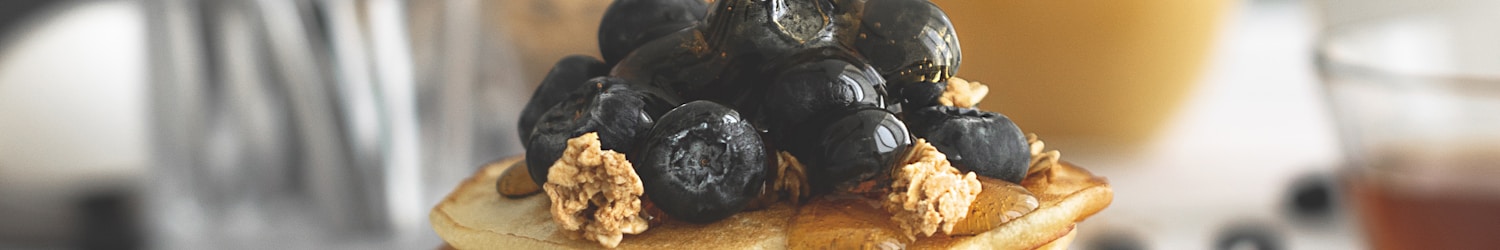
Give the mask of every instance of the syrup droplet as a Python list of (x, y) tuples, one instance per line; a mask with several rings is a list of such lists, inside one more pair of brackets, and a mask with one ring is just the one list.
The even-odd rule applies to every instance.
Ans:
[(955, 225), (951, 235), (971, 235), (986, 232), (1031, 212), (1038, 208), (1040, 204), (1037, 198), (1023, 186), (1002, 180), (980, 176), (979, 180), (983, 189), (978, 197), (970, 207), (969, 215)]

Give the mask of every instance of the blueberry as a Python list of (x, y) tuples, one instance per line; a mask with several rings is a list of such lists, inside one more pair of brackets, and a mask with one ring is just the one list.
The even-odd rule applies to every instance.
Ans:
[(1225, 250), (1242, 249), (1277, 250), (1282, 249), (1286, 249), (1282, 234), (1278, 229), (1263, 222), (1250, 222), (1237, 222), (1227, 226), (1219, 232), (1214, 245), (1214, 249)]
[(695, 26), (697, 22), (702, 20), (707, 11), (707, 5), (701, 0), (615, 0), (607, 9), (602, 19), (598, 33), (598, 43), (604, 60), (611, 66), (615, 65), (630, 52), (645, 43), (675, 32)]
[(741, 210), (758, 195), (768, 174), (770, 159), (758, 132), (733, 109), (713, 102), (700, 100), (684, 104), (661, 117), (645, 139), (640, 149), (630, 156), (644, 185), (646, 196), (671, 217), (695, 223), (706, 223), (725, 218)]
[(559, 60), (548, 73), (533, 93), (531, 98), (523, 109), (517, 125), (523, 147), (527, 144), (534, 126), (538, 119), (551, 107), (567, 99), (569, 93), (576, 90), (591, 78), (607, 74), (609, 70), (604, 63), (592, 57), (583, 55), (572, 55)]
[(915, 82), (905, 84), (899, 88), (893, 89), (895, 93), (889, 102), (891, 102), (895, 112), (900, 113), (902, 109), (911, 110), (916, 110), (932, 106), (939, 105), (938, 100), (946, 90), (947, 82)]
[[(710, 100), (745, 111), (754, 111), (764, 84), (769, 79), (766, 70), (777, 65), (778, 59), (796, 52), (801, 43), (782, 31), (789, 29), (803, 31), (802, 27), (823, 25), (810, 23), (820, 19), (816, 1), (750, 0), (726, 0), (716, 2), (699, 27), (679, 31), (642, 45), (616, 65), (611, 74), (628, 80), (658, 87), (690, 100)], [(808, 24), (784, 27), (775, 23), (778, 17)], [(792, 4), (788, 11), (773, 13), (772, 8), (778, 6), (785, 7)], [(800, 36), (816, 37), (816, 32), (806, 34), (796, 33)]]
[(972, 171), (980, 175), (1018, 183), (1023, 178), (1028, 169), (1031, 156), (1028, 143), (1021, 130), (1007, 117), (1001, 114), (973, 109), (948, 106), (934, 106), (926, 108), (908, 111), (905, 118), (913, 134), (930, 142), (959, 170)]
[(892, 86), (901, 87), (908, 83), (925, 82), (931, 83), (942, 82), (957, 72), (960, 64), (961, 52), (956, 33), (945, 13), (934, 4), (926, 0), (878, 0), (869, 2), (865, 7), (859, 36), (854, 47), (878, 69)]
[(681, 102), (675, 97), (648, 86), (629, 84), (618, 78), (599, 77), (592, 79), (569, 95), (568, 99), (552, 107), (539, 120), (529, 138), (525, 157), (533, 180), (540, 185), (545, 183), (549, 167), (560, 157), (567, 146), (567, 140), (589, 132), (598, 132), (602, 149), (626, 153), (633, 152), (641, 138), (652, 126), (655, 120)]
[(623, 59), (612, 70), (610, 75), (622, 78), (633, 83), (653, 86), (689, 100), (722, 100), (736, 93), (749, 92), (748, 86), (725, 84), (727, 79), (733, 79), (730, 58), (708, 47), (700, 29), (685, 29), (649, 42), (638, 48)]
[(724, 0), (715, 2), (698, 27), (682, 30), (644, 44), (628, 55), (615, 66), (610, 74), (635, 82), (652, 85), (691, 100), (711, 100), (734, 108), (754, 118), (763, 99), (765, 86), (777, 69), (785, 67), (788, 58), (815, 48), (850, 47), (857, 32), (858, 15), (864, 0)]
[(827, 14), (830, 24), (821, 31), (825, 40), (831, 40), (839, 46), (849, 48), (853, 48), (861, 27), (868, 0), (833, 0), (827, 5), (829, 8)]
[(1297, 222), (1312, 224), (1325, 222), (1338, 213), (1338, 194), (1336, 186), (1338, 180), (1327, 174), (1308, 174), (1295, 179), (1291, 184), (1286, 203), (1288, 210), (1295, 218)]
[(791, 141), (788, 150), (804, 162), (808, 172), (809, 183), (816, 191), (825, 191), (850, 187), (860, 182), (874, 179), (888, 172), (900, 163), (914, 141), (905, 124), (889, 111), (875, 106), (855, 105), (821, 115), (825, 119), (815, 119), (795, 134), (805, 142)]
[(688, 100), (708, 100), (735, 107), (740, 110), (755, 111), (765, 84), (761, 83), (770, 79), (762, 71), (768, 64), (753, 60), (741, 60), (712, 48), (708, 44), (701, 29), (682, 30), (645, 44), (630, 54), (611, 70), (611, 75), (625, 79), (631, 82), (653, 86)]
[(850, 20), (855, 18), (834, 18), (848, 15), (848, 11), (841, 11), (849, 8), (836, 9), (833, 1), (825, 0), (723, 0), (716, 3), (706, 18), (708, 39), (713, 46), (735, 54), (785, 55), (805, 44), (819, 44), (834, 41), (834, 21)]
[(838, 47), (852, 47), (854, 39), (858, 34), (859, 14), (863, 11), (864, 0), (725, 0), (716, 2), (705, 19), (705, 36), (710, 46), (747, 65), (776, 65), (786, 57), (811, 48)]
[(790, 125), (802, 123), (814, 114), (855, 105), (884, 107), (884, 99), (887, 95), (884, 81), (875, 70), (849, 52), (841, 50), (826, 50), (833, 54), (821, 53), (811, 53), (807, 59), (794, 59), (794, 61), (806, 61), (783, 70), (775, 76), (767, 88), (762, 106), (763, 122), (774, 134)]

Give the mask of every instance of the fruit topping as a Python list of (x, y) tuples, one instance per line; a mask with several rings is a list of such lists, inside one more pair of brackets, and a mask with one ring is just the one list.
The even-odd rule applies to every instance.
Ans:
[(854, 44), (856, 49), (878, 69), (892, 86), (902, 87), (909, 83), (926, 82), (931, 83), (944, 82), (958, 71), (961, 55), (959, 40), (946, 14), (934, 4), (926, 0), (888, 0), (886, 1), (870, 1), (865, 5), (859, 37)]
[(745, 208), (746, 204), (759, 195), (765, 182), (771, 160), (757, 131), (734, 110), (710, 101), (695, 101), (683, 105), (662, 116), (644, 139), (638, 151), (632, 154), (650, 199), (670, 217), (696, 223), (712, 222), (729, 216)]
[[(1005, 115), (973, 109), (990, 90), (983, 84), (952, 77), (960, 66), (960, 47), (953, 28), (943, 10), (925, 0), (617, 0), (608, 7), (597, 35), (604, 62), (583, 55), (559, 60), (525, 108), (519, 125), (527, 152), (525, 164), (506, 172), (495, 188), (508, 198), (536, 192), (536, 186), (518, 180), (528, 176), (550, 196), (555, 222), (609, 248), (617, 245), (625, 234), (639, 233), (668, 218), (695, 223), (715, 222), (752, 207), (770, 208), (783, 198), (806, 204), (795, 221), (789, 246), (814, 248), (903, 247), (915, 243), (916, 235), (971, 235), (989, 231), (1037, 209), (1053, 175), (1058, 175), (1058, 151), (1046, 151), (1034, 136), (1027, 136)], [(829, 237), (803, 238), (799, 233)]]
[(982, 190), (969, 209), (969, 214), (955, 225), (950, 235), (972, 235), (986, 232), (1037, 209), (1040, 205), (1039, 201), (1034, 195), (1019, 184), (982, 176), (978, 178), (982, 186)]
[(750, 86), (727, 84), (727, 79), (735, 79), (733, 74), (738, 71), (731, 71), (731, 61), (728, 55), (710, 47), (704, 39), (704, 35), (700, 29), (685, 29), (665, 36), (642, 45), (624, 58), (612, 70), (610, 75), (624, 79), (629, 82), (656, 87), (688, 100), (726, 100), (738, 94), (750, 92)]
[(523, 161), (519, 161), (508, 167), (496, 181), (496, 188), (498, 193), (505, 197), (512, 198), (516, 198), (523, 197), (540, 192), (541, 188), (539, 184), (532, 180), (528, 168)]
[(892, 219), (912, 238), (919, 234), (930, 236), (940, 229), (945, 233), (951, 233), (956, 224), (965, 219), (969, 215), (971, 205), (982, 191), (982, 185), (977, 179), (974, 173), (963, 174), (957, 169), (951, 166), (942, 153), (922, 139), (918, 139), (905, 165), (893, 172), (893, 182), (882, 206), (893, 215)]
[(862, 182), (873, 180), (884, 176), (901, 163), (912, 143), (912, 138), (903, 122), (887, 110), (871, 107), (864, 107), (840, 112), (840, 115), (826, 115), (835, 120), (825, 123), (814, 121), (815, 124), (827, 124), (818, 129), (800, 129), (798, 137), (809, 142), (790, 141), (789, 149), (807, 164), (810, 184), (816, 193), (824, 193), (828, 191), (851, 188)]
[(523, 109), (517, 125), (523, 147), (527, 145), (534, 126), (540, 117), (553, 106), (568, 99), (570, 93), (578, 89), (586, 83), (589, 79), (607, 74), (610, 70), (604, 63), (592, 57), (583, 55), (572, 55), (559, 60), (548, 73), (533, 93), (531, 98)]
[(1030, 148), (1020, 129), (1009, 118), (997, 113), (949, 106), (935, 106), (917, 110), (908, 110), (905, 115), (912, 134), (920, 138), (924, 138), (941, 151), (954, 166), (962, 170), (975, 172), (981, 175), (1015, 183), (1019, 183), (1026, 173), (1031, 160)]
[(597, 242), (606, 247), (616, 247), (625, 234), (637, 234), (649, 229), (648, 219), (641, 216), (642, 206), (641, 196), (644, 192), (643, 184), (625, 155), (614, 151), (601, 149), (602, 142), (596, 133), (587, 133), (567, 141), (567, 147), (561, 158), (551, 165), (547, 180), (543, 187), (552, 203), (550, 210), (553, 219), (562, 229), (581, 233), (584, 239)]
[(895, 94), (891, 101), (899, 105), (891, 105), (891, 110), (901, 114), (903, 110), (915, 110), (942, 104), (938, 101), (947, 91), (948, 84), (944, 82), (931, 83), (927, 82), (916, 82), (914, 83), (908, 83), (898, 88), (893, 87)]
[(736, 54), (769, 59), (789, 54), (797, 49), (832, 45), (836, 45), (840, 37), (846, 38), (853, 37), (853, 30), (858, 24), (857, 14), (859, 1), (801, 0), (724, 0), (716, 2), (706, 17), (708, 40), (712, 46)]
[(534, 130), (527, 146), (526, 158), (533, 180), (539, 183), (545, 183), (549, 166), (559, 158), (567, 146), (566, 140), (591, 132), (598, 132), (603, 148), (629, 154), (643, 135), (651, 128), (655, 119), (680, 103), (676, 98), (647, 86), (629, 84), (617, 78), (602, 77), (593, 79), (579, 89), (573, 92), (568, 99), (551, 108), (542, 116)]
[(629, 53), (643, 44), (677, 31), (693, 27), (704, 18), (707, 8), (706, 4), (701, 0), (617, 0), (611, 3), (603, 16), (598, 33), (598, 43), (605, 62), (612, 67)]
[(765, 86), (778, 71), (790, 64), (803, 63), (789, 58), (811, 51), (850, 48), (859, 23), (858, 16), (864, 1), (856, 0), (725, 0), (715, 2), (699, 27), (678, 31), (642, 45), (626, 57), (612, 70), (611, 74), (635, 82), (652, 85), (691, 100), (710, 100), (738, 109), (749, 117), (757, 117)]
[(965, 108), (974, 108), (984, 97), (989, 91), (988, 87), (981, 83), (976, 81), (971, 82), (954, 76), (947, 81), (945, 90), (938, 100), (941, 105)]
[(887, 94), (883, 80), (873, 68), (855, 58), (848, 52), (840, 50), (821, 50), (832, 55), (808, 55), (805, 63), (794, 65), (778, 73), (767, 87), (764, 101), (761, 107), (764, 122), (773, 133), (785, 129), (792, 129), (786, 126), (803, 123), (815, 114), (828, 112), (853, 105), (884, 107)]

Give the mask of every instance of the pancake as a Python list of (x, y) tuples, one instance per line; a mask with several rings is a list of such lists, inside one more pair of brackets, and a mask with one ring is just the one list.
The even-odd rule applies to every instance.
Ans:
[[(575, 238), (554, 223), (548, 211), (550, 203), (546, 195), (534, 195), (517, 198), (504, 198), (497, 192), (495, 182), (507, 168), (525, 165), (520, 157), (513, 157), (489, 163), (459, 185), (441, 202), (430, 211), (430, 219), (434, 230), (453, 249), (601, 249), (598, 243)], [(920, 238), (904, 247), (913, 249), (1066, 249), (1076, 231), (1075, 225), (1109, 205), (1113, 195), (1107, 180), (1067, 162), (1060, 162), (1053, 167), (1030, 175), (1020, 184), (1034, 194), (1040, 204), (1035, 210), (986, 232), (967, 236), (936, 235)], [(761, 209), (743, 212), (713, 223), (698, 224), (669, 220), (638, 235), (626, 235), (618, 249), (780, 249), (809, 247), (807, 242), (789, 242), (791, 229), (801, 212), (819, 208), (816, 201), (799, 207), (786, 202), (780, 202)], [(798, 234), (802, 238), (828, 233), (827, 240), (842, 239), (861, 239), (861, 230), (831, 228), (815, 234)], [(871, 229), (890, 222), (877, 217), (854, 216), (846, 219), (869, 222)]]

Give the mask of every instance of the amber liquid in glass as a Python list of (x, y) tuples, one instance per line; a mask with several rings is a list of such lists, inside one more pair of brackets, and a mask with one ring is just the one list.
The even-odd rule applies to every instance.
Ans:
[[(1500, 246), (1500, 182), (1494, 172), (1500, 164), (1500, 155), (1491, 155), (1453, 162), (1429, 162), (1424, 165), (1403, 165), (1419, 163), (1394, 161), (1382, 164), (1404, 164), (1395, 166), (1375, 166), (1354, 171), (1347, 180), (1348, 187), (1371, 249), (1494, 249)], [(1379, 169), (1402, 169), (1378, 174)]]

